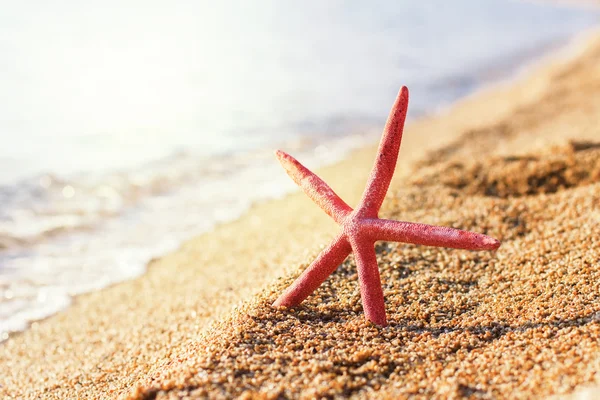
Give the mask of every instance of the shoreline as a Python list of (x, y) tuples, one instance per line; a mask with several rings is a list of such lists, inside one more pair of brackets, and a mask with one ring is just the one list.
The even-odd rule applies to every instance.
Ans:
[[(490, 92), (514, 85), (523, 79), (527, 79), (527, 75), (536, 70), (548, 65), (552, 65), (567, 61), (576, 57), (585, 50), (586, 44), (590, 39), (600, 32), (596, 27), (575, 35), (559, 43), (551, 45), (549, 51), (540, 50), (540, 53), (516, 67), (512, 73), (498, 79), (494, 78), (482, 84), (474, 91), (445, 106), (435, 109), (407, 122), (408, 123), (425, 121), (441, 117), (463, 102), (477, 101), (477, 98)], [(286, 192), (281, 196), (263, 198), (253, 202), (238, 216), (233, 219), (222, 222), (216, 222), (214, 226), (208, 230), (185, 240), (168, 252), (152, 257), (146, 264), (142, 274), (130, 279), (116, 281), (100, 289), (96, 289), (92, 292), (99, 292), (144, 276), (155, 262), (172, 253), (180, 251), (185, 244), (192, 241), (201, 236), (209, 234), (222, 225), (234, 223), (251, 213), (255, 206), (265, 202), (282, 201), (288, 196), (299, 191), (294, 187), (291, 192)], [(89, 295), (90, 291), (71, 296), (71, 302), (67, 307), (40, 319), (33, 320), (25, 330), (11, 331), (6, 338), (0, 337), (0, 347), (7, 340), (25, 332), (33, 325), (41, 323), (59, 313), (67, 312), (70, 307), (76, 302), (79, 297)], [(332, 162), (318, 165), (315, 170), (319, 171), (324, 168), (332, 167), (352, 157), (354, 153), (362, 152), (368, 149), (373, 152), (378, 146), (377, 137), (373, 143), (364, 144), (357, 148), (352, 148), (344, 153), (341, 159), (337, 159)], [(360, 136), (378, 137), (368, 130)]]
[[(420, 114), (415, 120), (419, 120), (433, 118), (444, 113), (450, 108), (466, 99), (493, 89), (498, 86), (509, 85), (518, 80), (529, 71), (539, 67), (544, 64), (553, 62), (559, 59), (567, 59), (574, 56), (570, 54), (575, 43), (583, 42), (583, 37), (591, 35), (590, 31), (585, 31), (569, 38), (563, 39), (556, 39), (544, 44), (544, 48), (526, 52), (534, 54), (523, 57), (515, 55), (513, 60), (506, 63), (511, 71), (488, 79), (483, 79), (474, 91), (445, 106), (434, 108), (430, 111)], [(152, 257), (143, 257), (149, 261), (137, 264), (131, 269), (139, 272), (129, 273), (124, 273), (124, 276), (110, 276), (108, 285), (96, 290), (102, 290), (113, 285), (133, 279), (137, 279), (147, 273), (148, 267), (154, 260), (179, 249), (185, 242), (200, 234), (209, 233), (219, 224), (223, 222), (216, 221), (212, 227), (195, 234), (173, 246), (169, 245), (158, 252), (145, 249)], [(0, 346), (9, 337), (28, 329), (32, 325), (45, 320), (58, 312), (63, 312), (73, 305), (79, 296), (88, 293), (86, 289), (82, 293), (75, 288), (77, 295), (71, 295), (65, 300), (69, 303), (66, 307), (59, 304), (60, 309), (49, 313), (44, 317), (29, 322), (24, 330), (8, 331), (7, 336), (0, 330)], [(356, 141), (361, 144), (345, 145), (348, 149), (343, 152), (345, 158), (351, 157), (353, 151), (365, 147), (375, 146), (378, 134), (378, 128), (367, 129), (362, 133)], [(238, 219), (242, 215), (248, 213), (255, 202), (269, 201), (274, 197), (267, 195), (266, 197), (248, 200), (249, 205), (245, 205), (243, 211), (236, 210), (235, 215), (226, 219), (224, 223), (228, 223)], [(334, 145), (341, 141), (337, 138), (322, 144), (329, 145)], [(339, 160), (319, 164), (319, 166), (326, 166), (336, 164)], [(365, 144), (365, 137), (374, 138), (373, 144)], [(124, 216), (117, 216), (113, 219), (121, 220)], [(93, 228), (83, 226), (82, 231)], [(100, 235), (103, 231), (97, 231), (96, 236)], [(482, 75), (480, 70), (476, 75)], [(285, 191), (285, 195), (291, 192)], [(114, 217), (107, 217), (108, 220)]]
[[(88, 392), (93, 386), (107, 382), (132, 362), (131, 352), (139, 355), (133, 361), (142, 365), (122, 381), (114, 384), (114, 394), (124, 394), (147, 373), (146, 369), (157, 361), (169, 359), (171, 353), (189, 343), (212, 322), (230, 313), (232, 306), (257, 295), (266, 286), (289, 274), (300, 265), (305, 265), (316, 253), (320, 244), (326, 243), (336, 229), (301, 193), (295, 192), (280, 200), (267, 200), (253, 206), (238, 220), (218, 226), (212, 231), (187, 241), (176, 251), (150, 262), (146, 273), (141, 277), (111, 286), (100, 291), (78, 296), (70, 308), (39, 323), (22, 333), (10, 337), (0, 348), (0, 360), (10, 366), (12, 374), (29, 363), (28, 369), (34, 367), (35, 361), (19, 363), (39, 349), (48, 347), (48, 363), (64, 361), (74, 353), (59, 349), (69, 341), (72, 345), (93, 338), (89, 345), (103, 347), (105, 357), (120, 353), (121, 361), (111, 360), (110, 372), (97, 371), (107, 358), (94, 357), (93, 365), (82, 359), (78, 360), (85, 368), (79, 378), (71, 371), (60, 371), (61, 367), (47, 367), (54, 378), (42, 383), (44, 389), (59, 396), (80, 385), (80, 394), (94, 396)], [(423, 158), (426, 151), (448, 147), (466, 131), (479, 129), (527, 104), (533, 103), (544, 92), (550, 72), (561, 69), (581, 56), (591, 44), (584, 45), (568, 60), (553, 60), (550, 65), (536, 65), (508, 82), (484, 87), (435, 116), (411, 122), (407, 128), (393, 185), (405, 180), (415, 162)], [(342, 161), (319, 169), (318, 173), (345, 199), (352, 205), (360, 195), (377, 144), (353, 152)], [(144, 340), (145, 329), (151, 335), (168, 339), (171, 348), (154, 348), (151, 342)], [(34, 396), (41, 387), (33, 376), (29, 382), (22, 382), (23, 396)], [(202, 260), (209, 264), (232, 269), (215, 275), (201, 268)], [(513, 154), (521, 146), (517, 140), (499, 152)], [(140, 350), (123, 348), (128, 343), (145, 344)], [(527, 147), (527, 151), (548, 146), (546, 142)], [(274, 244), (256, 256), (256, 247), (263, 249), (264, 243)], [(250, 243), (240, 239), (240, 226)], [(14, 349), (19, 356), (20, 360), (12, 360), (11, 353)], [(596, 39), (599, 34), (595, 31), (585, 35)], [(240, 260), (248, 260), (247, 269), (240, 265)], [(166, 291), (166, 295), (152, 295), (162, 289)], [(65, 378), (74, 387), (64, 388)], [(0, 393), (9, 388), (1, 382)], [(65, 338), (67, 326), (78, 333), (67, 330), (70, 338)], [(554, 139), (564, 141), (565, 137), (559, 134)], [(281, 215), (293, 215), (283, 222)], [(223, 243), (230, 243), (229, 249), (223, 249)], [(203, 299), (189, 298), (193, 293)], [(508, 102), (508, 98), (516, 100), (516, 104)], [(179, 325), (187, 332), (178, 332)], [(112, 327), (115, 323), (128, 326)], [(149, 307), (147, 300), (157, 307)], [(108, 394), (106, 386), (101, 393)], [(445, 132), (440, 139), (438, 132)]]

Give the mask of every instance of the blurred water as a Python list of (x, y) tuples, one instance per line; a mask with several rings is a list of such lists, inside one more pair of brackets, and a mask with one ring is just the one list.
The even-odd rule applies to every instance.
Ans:
[(399, 86), (406, 83), (411, 89), (411, 116), (430, 112), (469, 93), (484, 83), (509, 76), (523, 63), (564, 43), (570, 36), (600, 21), (596, 12), (505, 0), (436, 2), (392, 1), (308, 1), (293, 3), (274, 1), (252, 2), (152, 2), (81, 2), (71, 1), (6, 3), (0, 14), (0, 302), (0, 338), (69, 305), (72, 296), (142, 274), (149, 259), (176, 247), (181, 241), (242, 214), (253, 201), (278, 196), (293, 188), (272, 157), (272, 149), (284, 146), (312, 167), (338, 159), (351, 149), (377, 139), (371, 128), (380, 129)]

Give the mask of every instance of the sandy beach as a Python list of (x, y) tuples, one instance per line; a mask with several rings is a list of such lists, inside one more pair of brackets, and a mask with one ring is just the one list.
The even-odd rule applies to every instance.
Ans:
[[(569, 393), (597, 383), (600, 364), (600, 51), (600, 32), (581, 38), (566, 53), (531, 68), (516, 80), (481, 91), (433, 117), (412, 122), (406, 128), (394, 180), (382, 209), (381, 217), (455, 227), (483, 233), (503, 240), (498, 252), (474, 252), (379, 242), (376, 248), (390, 325), (382, 329), (363, 320), (355, 263), (351, 256), (302, 306), (288, 311), (269, 306), (312, 260), (338, 229), (336, 225), (301, 192), (256, 205), (244, 217), (185, 243), (179, 250), (152, 262), (144, 277), (79, 297), (70, 309), (40, 322), (0, 345), (0, 397), (8, 399), (134, 398), (139, 399), (188, 398), (372, 397), (381, 398), (536, 398)], [(353, 153), (343, 161), (317, 171), (351, 206), (360, 197), (376, 151), (376, 144)]]

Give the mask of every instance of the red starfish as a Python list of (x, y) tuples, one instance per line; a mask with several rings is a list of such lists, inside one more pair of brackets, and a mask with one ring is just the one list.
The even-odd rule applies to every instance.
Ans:
[(298, 305), (323, 283), (345, 259), (350, 253), (354, 252), (358, 270), (361, 297), (366, 318), (378, 325), (387, 326), (384, 300), (374, 246), (377, 240), (402, 242), (423, 245), (475, 250), (496, 250), (500, 245), (499, 241), (486, 235), (450, 228), (409, 222), (379, 219), (378, 212), (384, 199), (394, 172), (401, 141), (408, 104), (408, 88), (402, 87), (388, 118), (379, 147), (377, 159), (358, 207), (354, 210), (343, 201), (326, 183), (291, 156), (282, 151), (278, 150), (276, 154), (280, 162), (294, 182), (302, 188), (307, 195), (341, 226), (341, 231), (329, 245), (290, 287), (274, 302), (274, 306), (292, 307)]

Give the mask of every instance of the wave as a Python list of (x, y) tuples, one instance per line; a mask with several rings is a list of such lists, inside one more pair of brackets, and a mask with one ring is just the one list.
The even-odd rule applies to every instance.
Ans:
[[(67, 177), (43, 174), (13, 184), (0, 187), (0, 196), (3, 200), (0, 212), (0, 340), (10, 332), (24, 329), (32, 321), (52, 314), (69, 305), (72, 296), (138, 276), (143, 273), (149, 260), (173, 250), (188, 238), (211, 229), (217, 224), (239, 218), (254, 202), (281, 196), (296, 188), (281, 170), (270, 149), (201, 158), (190, 152), (180, 152), (137, 168), (100, 175), (82, 173)], [(338, 160), (352, 149), (373, 141), (374, 137), (369, 132), (343, 137), (334, 138), (315, 147), (315, 142), (309, 139), (285, 143), (284, 148), (299, 156), (311, 167)]]

